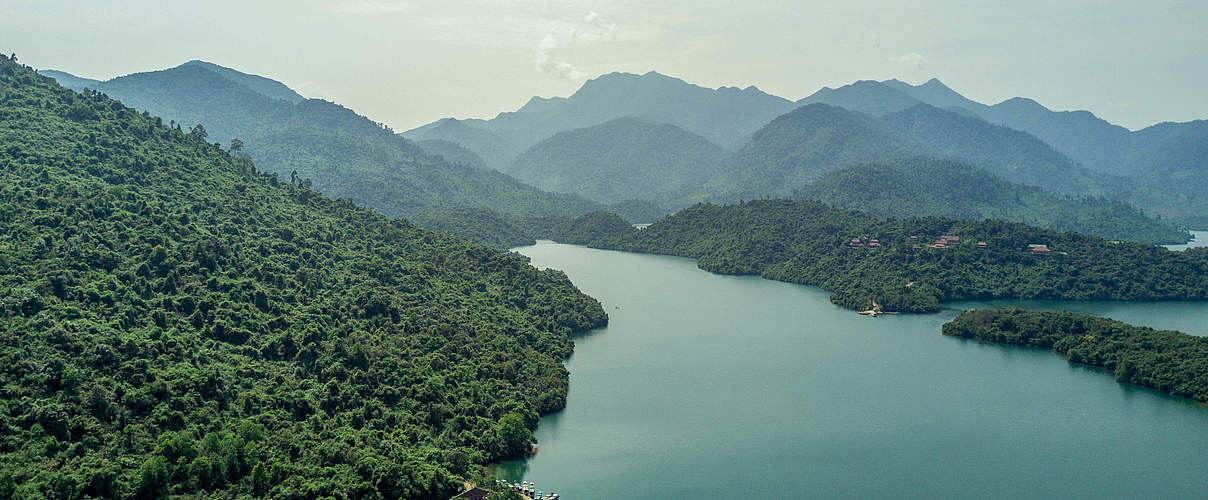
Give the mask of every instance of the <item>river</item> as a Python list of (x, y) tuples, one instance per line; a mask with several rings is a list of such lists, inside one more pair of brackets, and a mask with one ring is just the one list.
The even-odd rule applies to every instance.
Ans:
[[(833, 306), (820, 289), (748, 277), (720, 276), (699, 270), (692, 259), (625, 253), (543, 242), (518, 249), (538, 267), (563, 269), (577, 286), (605, 304), (611, 325), (577, 338), (575, 353), (567, 363), (572, 383), (565, 411), (543, 417), (536, 432), (540, 451), (530, 459), (499, 464), (497, 474), (514, 481), (529, 480), (570, 500), (606, 498), (971, 497), (1193, 497), (1208, 492), (1208, 407), (1141, 388), (1119, 384), (1105, 371), (1072, 364), (1050, 352), (943, 337), (940, 326), (972, 303), (952, 304), (940, 314), (864, 317)], [(1032, 303), (1036, 306), (1056, 306), (1201, 335), (1208, 335), (1208, 303)]]

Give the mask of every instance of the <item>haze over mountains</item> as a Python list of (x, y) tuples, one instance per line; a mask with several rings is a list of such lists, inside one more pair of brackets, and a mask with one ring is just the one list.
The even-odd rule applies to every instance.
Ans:
[(1208, 185), (1208, 121), (1202, 120), (1180, 123), (1165, 122), (1135, 131), (1107, 122), (1088, 111), (1052, 111), (1031, 99), (1016, 97), (991, 106), (969, 100), (933, 78), (922, 85), (914, 86), (895, 80), (879, 82), (861, 81), (836, 89), (823, 89), (799, 102), (832, 104), (875, 115), (893, 113), (923, 103), (970, 116), (1032, 134), (1088, 170), (1132, 179), (1137, 189), (1125, 197), (1142, 207), (1174, 217), (1202, 217), (1208, 210), (1208, 205), (1200, 195)]
[(494, 168), (504, 168), (518, 155), (536, 143), (559, 132), (596, 125), (623, 117), (638, 117), (654, 122), (671, 124), (704, 137), (722, 147), (735, 149), (744, 143), (748, 135), (775, 117), (793, 108), (791, 101), (764, 92), (753, 86), (742, 89), (731, 87), (710, 89), (654, 72), (644, 74), (610, 73), (588, 81), (570, 97), (534, 98), (515, 112), (505, 112), (490, 120), (463, 120), (445, 119), (402, 133), (407, 137), (417, 140), (438, 138), (458, 142), (478, 153)]
[[(1191, 194), (1206, 182), (1200, 172), (1208, 153), (1199, 139), (1207, 128), (1202, 122), (1163, 124), (1133, 133), (1083, 112), (1051, 112), (1033, 101), (1017, 97), (990, 107), (967, 99), (934, 79), (917, 86), (895, 80), (858, 82), (835, 89), (825, 88), (795, 103), (752, 87), (709, 89), (654, 72), (639, 75), (614, 72), (588, 81), (570, 97), (533, 98), (523, 107), (488, 120), (445, 119), (396, 135), (383, 126), (331, 102), (305, 99), (277, 81), (193, 60), (179, 67), (98, 82), (55, 71), (42, 71), (73, 88), (93, 87), (140, 109), (187, 124), (204, 123), (212, 139), (237, 137), (247, 142), (247, 150), (267, 170), (308, 179), (324, 194), (352, 199), (390, 215), (406, 215), (432, 228), (451, 230), (501, 247), (527, 240), (525, 217), (568, 217), (609, 208), (630, 220), (648, 221), (700, 201), (731, 202), (747, 199), (790, 196), (831, 173), (853, 165), (920, 159), (952, 160), (990, 173), (1017, 193), (1032, 185), (1056, 201), (1030, 204), (1031, 221), (1057, 228), (1078, 227), (1105, 237), (1140, 237), (1177, 234), (1170, 225), (1146, 217), (1129, 205), (1105, 203), (1109, 200), (1125, 200), (1154, 213), (1193, 222), (1207, 204)], [(1071, 217), (1037, 211), (1089, 210), (1083, 202), (1110, 213), (1088, 226), (1070, 225)], [(1129, 147), (1111, 156), (1115, 163), (1093, 163), (1105, 156), (1083, 145), (1082, 136)], [(1017, 203), (976, 210), (1020, 221)], [(915, 205), (948, 215), (969, 212), (957, 202), (945, 208), (930, 202)], [(935, 189), (956, 190), (966, 178), (939, 178)], [(848, 199), (833, 185), (833, 194), (806, 189), (820, 199)]]
[(279, 82), (200, 61), (191, 61), (175, 68), (129, 75), (105, 81), (82, 79), (60, 71), (41, 72), (78, 91), (88, 86), (150, 114), (188, 126), (203, 124), (211, 141), (217, 140), (226, 145), (233, 137), (242, 140), (261, 168), (287, 178), (294, 175), (313, 182), (314, 187), (328, 196), (350, 199), (392, 216), (409, 216), (456, 207), (485, 208), (514, 216), (576, 215), (603, 207), (578, 196), (544, 192), (494, 170), (481, 168), (481, 161), (455, 144), (427, 145), (447, 160), (430, 157), (422, 148), (367, 118), (337, 104), (317, 99), (305, 99)]
[(671, 124), (649, 122), (638, 118), (626, 117), (589, 127), (561, 132), (529, 148), (503, 171), (519, 179), (549, 191), (575, 193), (602, 203), (615, 203), (631, 199), (665, 201), (668, 193), (679, 193), (704, 181), (714, 174), (720, 160), (727, 155), (724, 149), (701, 136)]
[(1097, 235), (1114, 240), (1174, 242), (1184, 238), (1184, 234), (1173, 227), (1147, 216), (1130, 204), (1101, 197), (1060, 197), (1036, 187), (1008, 182), (988, 171), (959, 162), (921, 158), (910, 159), (852, 165), (825, 174), (796, 193), (793, 198), (819, 201), (835, 207), (861, 210), (881, 217), (942, 216), (964, 219), (994, 218), (1037, 226)]
[[(457, 142), (481, 155), (489, 166), (509, 172), (524, 149), (543, 139), (541, 149), (571, 152), (577, 145), (560, 144), (557, 134), (626, 116), (640, 116), (648, 122), (673, 124), (734, 152), (721, 160), (716, 175), (696, 186), (647, 197), (676, 208), (701, 200), (732, 201), (745, 198), (787, 195), (825, 173), (854, 163), (900, 159), (922, 156), (963, 161), (988, 170), (1008, 181), (1035, 186), (1062, 196), (1100, 196), (1129, 201), (1157, 214), (1189, 220), (1208, 206), (1194, 194), (1202, 190), (1200, 169), (1208, 156), (1202, 149), (1208, 134), (1206, 123), (1164, 124), (1133, 132), (1105, 121), (1086, 111), (1055, 112), (1027, 98), (1013, 98), (991, 106), (968, 99), (934, 79), (916, 86), (899, 81), (861, 81), (835, 89), (825, 88), (795, 103), (749, 88), (706, 89), (656, 73), (641, 75), (612, 73), (589, 81), (568, 98), (535, 98), (518, 111), (502, 113), (493, 120), (446, 119), (405, 132), (405, 136), (421, 139), (441, 139)], [(585, 150), (599, 151), (596, 162), (625, 163), (624, 154), (610, 154), (606, 138), (590, 144), (591, 133), (574, 139)], [(591, 196), (574, 186), (548, 184), (549, 188)], [(846, 111), (824, 111), (809, 104), (827, 104)], [(563, 166), (566, 174), (581, 167), (568, 159)], [(554, 176), (556, 168), (545, 167), (543, 173)], [(624, 170), (615, 164), (607, 170)], [(748, 107), (736, 110), (739, 101)]]

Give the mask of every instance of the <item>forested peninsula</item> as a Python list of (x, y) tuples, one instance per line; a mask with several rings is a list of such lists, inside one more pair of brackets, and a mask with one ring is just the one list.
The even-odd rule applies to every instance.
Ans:
[(1208, 248), (1174, 252), (1155, 245), (1114, 241), (1072, 232), (1062, 232), (995, 220), (960, 220), (940, 217), (880, 218), (862, 212), (837, 209), (813, 201), (761, 200), (723, 206), (701, 204), (682, 210), (642, 230), (617, 228), (604, 237), (589, 217), (579, 218), (583, 234), (560, 234), (564, 241), (581, 242), (600, 248), (698, 258), (699, 268), (722, 274), (759, 275), (769, 279), (819, 286), (833, 293), (832, 302), (850, 309), (909, 312), (937, 312), (942, 301), (996, 298), (1147, 301), (1208, 299)]
[(202, 126), (182, 130), (94, 92), (74, 93), (6, 57), (0, 59), (0, 332), (0, 498), (143, 498), (174, 497), (385, 498), (448, 499), (479, 465), (526, 451), (539, 414), (564, 407), (568, 378), (562, 362), (572, 351), (570, 334), (606, 324), (601, 304), (577, 290), (562, 272), (534, 269), (524, 258), (411, 226), (257, 170), (249, 159), (208, 143)]
[(944, 335), (974, 339), (982, 341), (1049, 349), (1071, 361), (1103, 368), (1114, 373), (1117, 381), (1149, 387), (1170, 394), (1208, 403), (1208, 337), (1198, 337), (1175, 331), (1163, 331), (1131, 325), (1109, 319), (1061, 311), (1040, 311), (1011, 308), (966, 311), (942, 327)]

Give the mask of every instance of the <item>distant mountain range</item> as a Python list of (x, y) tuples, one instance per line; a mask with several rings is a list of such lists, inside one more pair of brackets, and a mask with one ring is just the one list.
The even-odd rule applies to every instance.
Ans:
[(1120, 180), (1082, 168), (1043, 142), (1028, 134), (923, 104), (876, 117), (832, 105), (814, 103), (804, 105), (777, 118), (754, 134), (751, 141), (725, 163), (718, 176), (708, 181), (703, 190), (727, 201), (773, 196), (784, 196), (827, 173), (853, 164), (919, 157), (956, 159), (981, 167), (1009, 181), (1042, 187), (1055, 193), (1070, 195), (1104, 195), (1117, 189)]
[[(917, 86), (894, 80), (857, 82), (836, 89), (825, 88), (795, 103), (751, 87), (710, 89), (654, 72), (643, 74), (611, 73), (588, 81), (570, 97), (532, 98), (524, 107), (488, 120), (446, 118), (395, 136), (390, 130), (331, 102), (305, 99), (279, 82), (197, 60), (169, 70), (137, 74), (102, 82), (55, 71), (43, 71), (71, 88), (91, 87), (159, 116), (186, 124), (203, 123), (214, 139), (240, 138), (263, 169), (312, 179), (316, 188), (331, 196), (346, 197), (391, 215), (404, 215), (474, 236), (495, 229), (524, 227), (524, 218), (577, 215), (606, 208), (632, 220), (647, 221), (699, 201), (731, 202), (746, 199), (789, 196), (834, 172), (854, 165), (923, 159), (958, 162), (986, 172), (1017, 189), (1032, 185), (1053, 200), (1095, 200), (1111, 215), (1097, 218), (1121, 225), (1143, 213), (1118, 200), (1194, 225), (1208, 225), (1208, 200), (1198, 195), (1207, 188), (1208, 122), (1161, 124), (1134, 133), (1084, 112), (1053, 112), (1029, 99), (1015, 98), (990, 106), (970, 100), (934, 79)], [(1037, 223), (1060, 228), (1074, 216), (1039, 212), (1073, 210), (1072, 204), (1034, 201), (1025, 211)], [(937, 199), (916, 206), (955, 216), (969, 207)], [(1014, 214), (1018, 206), (980, 206), (978, 213)], [(1093, 230), (1106, 237), (1129, 232), (1103, 227)], [(521, 241), (525, 239), (497, 235), (480, 241)], [(959, 185), (966, 177), (954, 174), (950, 184)], [(478, 219), (484, 226), (469, 231)]]
[[(1208, 121), (1161, 124), (1134, 132), (1107, 122), (1086, 111), (1055, 112), (1027, 98), (1013, 98), (991, 106), (964, 97), (935, 78), (917, 86), (896, 80), (856, 82), (839, 88), (825, 88), (795, 103), (767, 94), (753, 87), (707, 89), (656, 73), (640, 75), (615, 73), (587, 81), (580, 90), (568, 98), (535, 98), (516, 112), (502, 113), (492, 120), (446, 119), (405, 132), (405, 137), (454, 141), (482, 156), (487, 165), (505, 172), (521, 172), (516, 159), (549, 153), (554, 135), (595, 126), (621, 117), (639, 117), (646, 122), (669, 124), (697, 134), (728, 151), (718, 161), (718, 173), (694, 187), (643, 196), (675, 208), (702, 200), (723, 201), (785, 195), (830, 171), (856, 163), (922, 156), (962, 161), (987, 170), (1008, 181), (1038, 187), (1060, 196), (1099, 196), (1128, 201), (1154, 213), (1208, 225), (1208, 215), (1197, 221), (1190, 217), (1208, 213), (1208, 201), (1199, 196), (1208, 186), (1204, 168), (1208, 161)], [(592, 134), (578, 134), (575, 144), (557, 145), (560, 154), (578, 158), (593, 157), (593, 172), (634, 171), (619, 163), (631, 146), (591, 140)], [(568, 162), (559, 169), (557, 165), (544, 165), (539, 171), (549, 189), (593, 196), (583, 180), (568, 181), (585, 175), (576, 162)], [(861, 118), (838, 111), (824, 112), (808, 105), (828, 105), (865, 116)], [(540, 151), (527, 152), (541, 142)], [(538, 183), (536, 174), (524, 178)]]
[(1052, 111), (1031, 99), (1016, 97), (994, 105), (987, 105), (967, 99), (933, 78), (922, 85), (914, 86), (895, 80), (879, 82), (861, 81), (836, 89), (823, 89), (801, 101), (805, 103), (826, 103), (875, 115), (894, 113), (922, 103), (964, 114), (1031, 134), (1089, 170), (1132, 179), (1135, 190), (1124, 197), (1153, 211), (1183, 218), (1208, 215), (1208, 202), (1202, 195), (1208, 187), (1208, 121), (1200, 120), (1182, 123), (1161, 123), (1135, 132), (1108, 122), (1087, 111)]
[(518, 155), (539, 142), (561, 132), (597, 125), (619, 118), (634, 117), (657, 123), (670, 124), (699, 135), (724, 148), (736, 149), (744, 143), (750, 134), (775, 117), (792, 109), (795, 105), (789, 100), (768, 94), (753, 86), (742, 89), (731, 87), (710, 89), (654, 72), (643, 74), (610, 73), (588, 81), (570, 97), (533, 98), (523, 107), (513, 112), (502, 113), (490, 120), (448, 118), (402, 133), (413, 140), (442, 139), (458, 142), (482, 156), (492, 168), (505, 169)]
[(727, 155), (723, 149), (703, 137), (673, 125), (648, 122), (642, 119), (626, 117), (617, 119), (598, 125), (559, 133), (535, 145), (519, 156), (505, 171), (523, 181), (549, 191), (575, 193), (602, 203), (615, 203), (631, 199), (638, 199), (658, 202), (665, 201), (671, 193), (679, 193), (704, 181), (714, 174), (720, 160)]
[(279, 82), (205, 62), (192, 61), (170, 69), (129, 75), (105, 81), (78, 78), (60, 71), (42, 71), (72, 89), (91, 88), (155, 116), (187, 126), (203, 124), (210, 140), (225, 144), (238, 137), (259, 168), (284, 176), (295, 176), (312, 181), (314, 188), (331, 197), (347, 198), (392, 216), (414, 216), (428, 212), (470, 213), (451, 209), (459, 207), (490, 209), (514, 217), (574, 216), (606, 207), (576, 195), (544, 192), (495, 170), (486, 169), (476, 154), (456, 144), (427, 141), (421, 146), (348, 109), (327, 101), (304, 98)]

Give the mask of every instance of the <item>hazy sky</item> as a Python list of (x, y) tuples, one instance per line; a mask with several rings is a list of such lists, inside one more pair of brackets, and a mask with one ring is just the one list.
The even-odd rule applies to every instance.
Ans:
[(17, 53), (23, 62), (41, 69), (58, 69), (97, 79), (174, 66), (196, 58), (281, 80), (306, 96), (328, 98), (402, 131), (442, 117), (486, 117), (521, 106), (530, 96), (570, 95), (588, 78), (611, 71), (644, 72), (654, 70), (709, 87), (754, 85), (790, 100), (859, 79), (897, 78), (916, 84), (934, 76), (968, 97), (991, 104), (1017, 95), (1031, 97), (1054, 109), (1088, 109), (1113, 122), (1135, 129), (1158, 122), (1208, 118), (1208, 1), (791, 1), (785, 0), (732, 2), (708, 0), (612, 1), (477, 0), (109, 1), (0, 0), (0, 51)]

